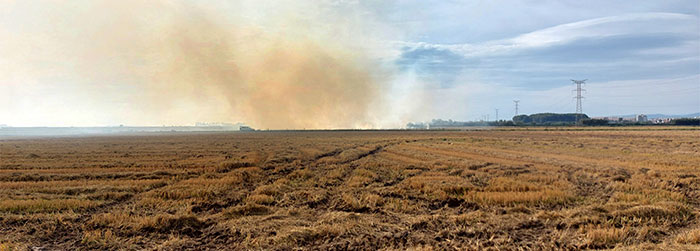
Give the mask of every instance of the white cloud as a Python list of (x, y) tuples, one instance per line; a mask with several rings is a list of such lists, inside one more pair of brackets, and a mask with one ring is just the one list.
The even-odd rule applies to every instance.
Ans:
[[(439, 111), (436, 116), (445, 119), (481, 119), (485, 113), (494, 117), (494, 109), (499, 109), (503, 119), (514, 115), (512, 99), (521, 99), (521, 113), (552, 112), (574, 112), (575, 104), (572, 98), (570, 78), (590, 78), (587, 98), (584, 102), (584, 111), (592, 115), (601, 115), (643, 113), (690, 113), (700, 111), (700, 43), (698, 31), (700, 27), (697, 16), (669, 13), (638, 13), (597, 18), (563, 24), (503, 39), (478, 43), (446, 44), (394, 42), (395, 48), (407, 52), (422, 52), (405, 54), (402, 60), (415, 69), (424, 64), (425, 69), (419, 71), (426, 82), (436, 86), (435, 82), (445, 81), (443, 71), (431, 73), (432, 69), (458, 68), (448, 73), (455, 74), (454, 83), (426, 91), (425, 96), (432, 97), (434, 110)], [(464, 59), (445, 62), (433, 57), (445, 56), (445, 50)], [(649, 91), (663, 87), (667, 91)], [(587, 60), (576, 62), (576, 56)], [(412, 58), (418, 65), (410, 65)], [(590, 40), (601, 44), (589, 44)]]
[(604, 17), (563, 24), (531, 32), (506, 39), (489, 41), (478, 43), (450, 44), (436, 44), (421, 42), (393, 42), (398, 47), (431, 48), (448, 50), (466, 57), (474, 57), (508, 53), (519, 50), (557, 45), (563, 44), (584, 38), (597, 38), (620, 35), (635, 34), (669, 33), (686, 34), (697, 36), (697, 31), (700, 26), (698, 17), (691, 15), (672, 13), (639, 13), (623, 15)]

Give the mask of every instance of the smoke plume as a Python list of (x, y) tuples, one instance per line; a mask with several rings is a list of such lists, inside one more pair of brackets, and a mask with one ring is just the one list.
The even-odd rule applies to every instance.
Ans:
[(218, 121), (243, 121), (257, 128), (284, 129), (317, 128), (352, 128), (376, 126), (372, 120), (373, 107), (380, 103), (382, 87), (377, 68), (352, 41), (342, 40), (307, 27), (312, 18), (293, 14), (267, 18), (267, 26), (261, 26), (239, 14), (230, 15), (213, 7), (166, 1), (91, 1), (69, 4), (45, 3), (51, 7), (42, 8), (35, 25), (24, 23), (25, 28), (42, 37), (29, 37), (13, 31), (14, 36), (21, 37), (0, 51), (20, 65), (11, 70), (15, 81), (44, 78), (59, 80), (54, 85), (72, 86), (84, 93), (71, 97), (90, 99), (82, 104), (95, 104), (94, 109), (102, 109), (120, 120), (144, 124), (186, 124), (201, 120)]

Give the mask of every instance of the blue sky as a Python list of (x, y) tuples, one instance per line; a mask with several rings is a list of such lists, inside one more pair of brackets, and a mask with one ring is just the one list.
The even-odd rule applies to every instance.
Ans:
[[(180, 35), (203, 48), (199, 53), (209, 53), (206, 45), (214, 41), (230, 39), (229, 43), (214, 49), (230, 48), (234, 56), (213, 61), (218, 64), (244, 64), (261, 59), (257, 53), (267, 54), (265, 44), (291, 44), (309, 41), (331, 57), (371, 76), (379, 94), (368, 90), (362, 98), (339, 95), (340, 106), (362, 106), (367, 115), (356, 123), (335, 124), (309, 123), (314, 126), (378, 128), (399, 127), (410, 121), (424, 121), (436, 118), (462, 120), (494, 119), (497, 108), (501, 119), (514, 116), (513, 100), (520, 100), (520, 113), (555, 112), (574, 112), (575, 106), (570, 79), (588, 79), (582, 111), (592, 116), (646, 113), (684, 114), (700, 112), (700, 1), (423, 1), (419, 0), (387, 1), (334, 0), (268, 1), (247, 0), (233, 1), (130, 1), (126, 4), (110, 1), (75, 0), (67, 4), (50, 1), (7, 1), (0, 3), (0, 37), (7, 38), (0, 41), (0, 123), (18, 126), (136, 125), (187, 125), (199, 121), (247, 122), (255, 118), (233, 100), (250, 98), (248, 94), (226, 94), (231, 88), (218, 84), (201, 83), (201, 78), (210, 78), (220, 66), (206, 60), (199, 65), (186, 65), (203, 73), (183, 73), (176, 88), (170, 88), (162, 74), (169, 71), (163, 65), (178, 64), (165, 60), (173, 55), (166, 38), (175, 27), (204, 27), (215, 31), (214, 35), (192, 29)], [(262, 107), (268, 111), (285, 104), (315, 103), (290, 94), (288, 102)], [(342, 119), (333, 114), (320, 114), (328, 120)], [(371, 101), (371, 105), (353, 103), (353, 99)], [(316, 87), (324, 90), (331, 87), (318, 83)], [(246, 88), (257, 89), (253, 80)]]
[[(698, 18), (699, 3), (695, 1), (638, 1), (632, 2), (610, 1), (537, 1), (496, 1), (470, 2), (448, 1), (433, 5), (419, 1), (409, 6), (392, 6), (394, 10), (404, 9), (415, 10), (387, 16), (388, 20), (411, 31), (404, 41), (397, 42), (400, 52), (395, 62), (402, 71), (411, 71), (432, 90), (432, 94), (445, 105), (436, 104), (435, 110), (445, 111), (447, 117), (463, 119), (479, 119), (488, 113), (492, 119), (497, 108), (505, 116), (513, 116), (513, 99), (521, 99), (521, 112), (572, 112), (575, 108), (570, 79), (589, 79), (583, 111), (592, 116), (641, 113), (690, 113), (700, 111), (700, 25)], [(467, 107), (468, 112), (456, 111), (452, 107)]]

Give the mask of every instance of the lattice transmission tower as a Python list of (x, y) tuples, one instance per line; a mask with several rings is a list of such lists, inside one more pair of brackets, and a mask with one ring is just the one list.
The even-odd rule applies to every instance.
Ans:
[(582, 109), (582, 99), (584, 98), (581, 93), (585, 92), (585, 89), (582, 89), (582, 85), (584, 85), (586, 80), (588, 79), (580, 80), (572, 80), (574, 79), (570, 80), (576, 85), (576, 90), (571, 90), (576, 92), (576, 97), (572, 97), (576, 99), (576, 113), (579, 114), (583, 114)]

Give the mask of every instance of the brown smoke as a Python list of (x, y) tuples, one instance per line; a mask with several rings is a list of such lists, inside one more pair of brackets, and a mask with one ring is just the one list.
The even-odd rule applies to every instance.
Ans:
[(245, 36), (215, 24), (204, 15), (198, 15), (184, 23), (176, 23), (174, 31), (160, 48), (169, 48), (174, 58), (168, 59), (168, 73), (159, 75), (169, 82), (190, 87), (205, 85), (222, 92), (231, 105), (231, 109), (242, 116), (253, 125), (266, 128), (353, 128), (365, 122), (370, 103), (377, 97), (376, 83), (372, 79), (367, 63), (345, 51), (332, 49), (321, 42), (296, 37), (287, 38), (272, 34), (256, 34)]
[[(89, 2), (80, 11), (63, 9), (54, 15), (66, 25), (52, 23), (55, 42), (45, 42), (50, 46), (59, 46), (62, 55), (72, 66), (61, 70), (70, 71), (99, 99), (110, 95), (104, 88), (112, 84), (128, 90), (128, 110), (117, 116), (133, 121), (168, 124), (174, 123), (187, 124), (203, 119), (221, 121), (242, 121), (258, 128), (282, 129), (289, 128), (352, 128), (372, 126), (369, 115), (372, 105), (378, 101), (380, 90), (372, 64), (359, 52), (348, 49), (346, 41), (340, 42), (312, 34), (305, 36), (305, 27), (296, 27), (294, 21), (283, 29), (270, 31), (250, 24), (237, 23), (235, 18), (222, 18), (223, 13), (190, 5), (165, 1), (116, 1)], [(277, 32), (286, 29), (297, 30), (296, 32)], [(72, 30), (70, 35), (60, 29)]]

